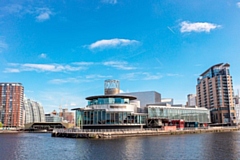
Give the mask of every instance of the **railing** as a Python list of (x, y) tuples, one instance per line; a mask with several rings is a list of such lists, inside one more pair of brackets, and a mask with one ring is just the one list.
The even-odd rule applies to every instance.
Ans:
[[(53, 132), (58, 133), (73, 133), (80, 132), (78, 133), (95, 132), (128, 132), (145, 131), (156, 131), (154, 132), (160, 131), (164, 131), (164, 128), (147, 128), (139, 129), (141, 128), (133, 129), (83, 129), (75, 128), (71, 128), (69, 129), (54, 129)], [(191, 127), (179, 128), (175, 129), (179, 131), (182, 130), (200, 130), (217, 129), (231, 129), (240, 128), (237, 126), (220, 126), (218, 127)]]
[(54, 129), (53, 132), (69, 133), (74, 132), (124, 132), (139, 131), (161, 131), (165, 129), (163, 128), (149, 128), (139, 129), (141, 128), (137, 129), (80, 129), (72, 128), (70, 129)]

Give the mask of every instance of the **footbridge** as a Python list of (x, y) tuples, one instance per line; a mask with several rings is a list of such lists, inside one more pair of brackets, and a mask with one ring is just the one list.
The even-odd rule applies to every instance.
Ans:
[(61, 129), (66, 129), (74, 127), (74, 124), (61, 122), (35, 122), (31, 123), (25, 124), (24, 129), (26, 131), (32, 131), (43, 130), (52, 131), (54, 129), (58, 129), (63, 128)]

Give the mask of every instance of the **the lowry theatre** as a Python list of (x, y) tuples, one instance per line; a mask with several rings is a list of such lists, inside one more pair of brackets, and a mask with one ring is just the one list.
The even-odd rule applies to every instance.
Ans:
[(115, 128), (123, 129), (127, 128), (156, 127), (160, 128), (169, 125), (178, 125), (180, 121), (184, 123), (186, 127), (193, 125), (192, 127), (208, 126), (207, 125), (210, 121), (210, 113), (208, 109), (204, 108), (200, 108), (196, 106), (188, 107), (184, 105), (174, 105), (169, 102), (161, 102), (161, 94), (155, 91), (137, 92), (120, 94), (120, 84), (118, 80), (106, 80), (104, 84), (104, 95), (91, 96), (86, 98), (88, 102), (87, 106), (82, 108), (75, 108), (76, 118), (75, 120), (76, 126), (85, 129), (117, 129)]

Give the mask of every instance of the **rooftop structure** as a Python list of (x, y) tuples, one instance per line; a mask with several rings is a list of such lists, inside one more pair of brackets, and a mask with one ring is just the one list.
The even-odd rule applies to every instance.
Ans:
[(117, 80), (105, 80), (104, 89), (104, 94), (107, 95), (117, 94), (120, 93), (120, 82)]

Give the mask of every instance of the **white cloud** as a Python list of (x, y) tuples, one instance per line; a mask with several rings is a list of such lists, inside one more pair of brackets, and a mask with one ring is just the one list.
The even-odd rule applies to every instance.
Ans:
[(162, 78), (163, 76), (159, 73), (153, 74), (146, 72), (136, 72), (132, 73), (124, 74), (122, 77), (122, 79), (135, 80), (157, 80)]
[(84, 77), (69, 78), (61, 79), (53, 79), (49, 81), (50, 83), (55, 84), (71, 83), (82, 83), (91, 82), (93, 81), (107, 79), (112, 78), (112, 76), (107, 76), (101, 75), (95, 74), (97, 75), (87, 75)]
[(15, 64), (9, 63), (9, 66), (12, 66), (12, 68), (6, 68), (4, 72), (12, 72), (10, 73), (17, 72), (29, 71), (46, 72), (56, 72), (73, 71), (77, 71), (86, 69), (85, 67), (77, 66), (64, 65), (58, 64), (30, 64), (32, 63), (21, 64), (13, 63)]
[(67, 78), (65, 79), (54, 79), (50, 81), (50, 83), (57, 84), (70, 83), (79, 83), (80, 82), (80, 78)]
[(63, 70), (64, 67), (60, 65), (48, 64), (23, 64), (22, 67), (26, 69), (24, 70), (34, 70), (49, 71), (58, 71)]
[(113, 4), (117, 4), (117, 0), (102, 0), (103, 3)]
[(187, 32), (209, 32), (214, 29), (221, 27), (220, 25), (212, 24), (214, 23), (200, 22), (193, 23), (186, 21), (184, 21), (180, 23), (181, 28), (180, 30), (182, 33)]
[(77, 106), (77, 104), (73, 102), (72, 103), (71, 101), (70, 106)]
[(21, 71), (19, 69), (11, 68), (6, 68), (4, 72), (7, 73), (19, 73)]
[(157, 80), (162, 78), (163, 76), (160, 74), (159, 73), (153, 74), (148, 73), (144, 72), (143, 75), (144, 75), (143, 80)]
[(47, 58), (47, 54), (43, 53), (38, 56), (41, 58)]
[(8, 48), (7, 42), (6, 44), (4, 41), (0, 40), (0, 53), (4, 50)]
[(48, 8), (38, 8), (36, 12), (38, 13), (38, 16), (36, 16), (36, 20), (39, 22), (42, 22), (47, 20), (51, 18), (49, 17), (53, 14), (52, 11)]
[(17, 4), (11, 4), (9, 5), (8, 5), (2, 8), (3, 9), (5, 13), (13, 14), (14, 13), (18, 13), (22, 11), (23, 9), (23, 7), (21, 5)]
[(64, 110), (64, 108), (68, 108), (69, 109), (73, 107), (71, 104), (76, 104), (76, 106), (86, 106), (86, 102), (85, 97), (82, 97), (77, 94), (74, 94), (71, 89), (71, 91), (68, 89), (63, 89), (59, 88), (54, 90), (50, 89), (40, 91), (38, 96), (36, 96), (36, 93), (32, 94), (35, 97), (40, 100), (43, 105), (44, 109), (45, 112), (47, 113), (51, 112), (55, 109), (57, 112), (59, 108), (59, 104)]
[(35, 16), (37, 22), (42, 22), (47, 20), (50, 19), (51, 16), (55, 14), (50, 10), (50, 9), (46, 7), (40, 8), (35, 8), (31, 6), (24, 6), (17, 4), (10, 4), (12, 5), (8, 5), (0, 9), (1, 10), (3, 11), (5, 15), (10, 14), (14, 14), (16, 16), (20, 16), (20, 17), (27, 14)]
[(75, 63), (71, 63), (76, 65), (87, 66), (94, 65), (94, 63), (92, 62), (73, 62)]
[(123, 39), (113, 38), (115, 39), (111, 39), (107, 40), (105, 39), (97, 41), (89, 45), (89, 49), (95, 49), (100, 48), (98, 49), (111, 48), (125, 46), (129, 45), (138, 44), (139, 42), (135, 40)]
[(167, 76), (172, 77), (181, 77), (183, 75), (179, 74), (168, 73)]
[(112, 76), (107, 76), (95, 74), (91, 75), (87, 75), (86, 78), (87, 79), (95, 79), (93, 80), (105, 79), (112, 78)]
[(236, 3), (238, 8), (240, 8), (240, 2), (238, 2)]
[(132, 70), (137, 68), (128, 66), (127, 67), (128, 63), (124, 61), (108, 61), (103, 63), (105, 66), (108, 66), (116, 68), (122, 70)]

